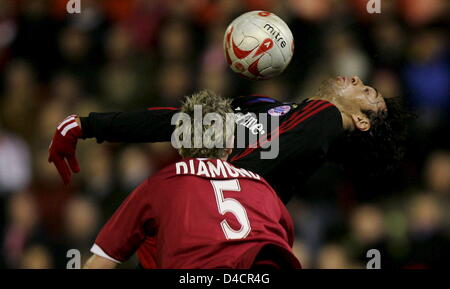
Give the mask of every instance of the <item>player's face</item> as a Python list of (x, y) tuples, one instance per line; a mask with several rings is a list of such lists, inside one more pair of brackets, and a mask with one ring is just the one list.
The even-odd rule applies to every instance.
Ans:
[(383, 111), (381, 110), (386, 110), (386, 105), (384, 100), (380, 93), (377, 90), (370, 86), (365, 85), (358, 77), (354, 76), (350, 78), (341, 76), (334, 79), (335, 88), (337, 92), (340, 103), (346, 107), (352, 112), (363, 111), (373, 111), (377, 113)]

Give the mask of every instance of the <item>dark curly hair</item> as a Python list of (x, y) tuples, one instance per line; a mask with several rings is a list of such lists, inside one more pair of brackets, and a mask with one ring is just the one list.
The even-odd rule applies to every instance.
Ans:
[(364, 174), (368, 177), (375, 177), (392, 173), (398, 166), (404, 155), (404, 146), (406, 138), (407, 126), (409, 120), (412, 116), (405, 107), (404, 102), (398, 97), (393, 98), (384, 98), (387, 109), (379, 112), (369, 111), (363, 111), (369, 119), (371, 126), (368, 131), (355, 130), (347, 133), (342, 137), (330, 151), (330, 159), (335, 161), (340, 164), (348, 171), (355, 175), (359, 175)]

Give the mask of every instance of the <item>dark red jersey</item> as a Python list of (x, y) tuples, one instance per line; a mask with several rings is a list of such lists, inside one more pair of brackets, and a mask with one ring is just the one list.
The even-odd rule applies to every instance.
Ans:
[(238, 168), (225, 161), (210, 159), (185, 159), (167, 167), (145, 181), (124, 201), (100, 232), (92, 249), (95, 254), (121, 262), (126, 260), (137, 251), (140, 261), (144, 268), (252, 268), (257, 261), (276, 260), (277, 265), (282, 267), (299, 268), (300, 264), (293, 254), (291, 248), (293, 244), (293, 223), (286, 208), (268, 183), (258, 175), (247, 170)]

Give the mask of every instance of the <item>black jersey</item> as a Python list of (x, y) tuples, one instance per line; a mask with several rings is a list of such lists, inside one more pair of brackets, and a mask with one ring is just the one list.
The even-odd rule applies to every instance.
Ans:
[[(256, 142), (250, 137), (246, 139), (244, 146), (234, 148), (229, 160), (235, 165), (257, 173), (264, 177), (274, 188), (284, 203), (288, 202), (294, 193), (299, 192), (299, 186), (318, 168), (325, 162), (330, 145), (344, 133), (340, 111), (331, 103), (324, 100), (306, 100), (300, 103), (282, 103), (274, 99), (263, 96), (253, 95), (234, 99), (232, 105), (237, 116), (236, 123), (246, 131), (245, 135), (258, 134)], [(90, 113), (88, 117), (82, 117), (81, 121), (84, 138), (95, 137), (98, 142), (153, 142), (170, 141), (174, 127), (171, 123), (172, 116), (177, 112), (179, 108), (167, 107), (154, 107), (148, 109), (132, 112)], [(268, 142), (278, 140), (277, 156), (273, 158), (264, 158), (260, 153), (274, 149), (263, 145)], [(271, 118), (277, 118), (274, 126)]]

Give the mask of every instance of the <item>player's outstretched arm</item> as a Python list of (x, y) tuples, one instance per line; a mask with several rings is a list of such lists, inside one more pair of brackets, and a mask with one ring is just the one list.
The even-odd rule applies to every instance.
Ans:
[(159, 142), (170, 141), (171, 135), (175, 127), (171, 123), (172, 116), (179, 110), (177, 108), (167, 107), (155, 107), (131, 112), (90, 113), (89, 116), (80, 118), (83, 134), (82, 138), (96, 138), (99, 143), (104, 141), (113, 142)]
[(174, 128), (171, 124), (172, 117), (178, 110), (177, 108), (157, 107), (131, 112), (120, 112), (100, 113), (92, 112), (86, 117), (79, 117), (76, 115), (67, 116), (57, 127), (49, 148), (49, 156), (48, 161), (54, 164), (66, 185), (70, 183), (72, 173), (78, 173), (80, 170), (76, 156), (76, 147), (78, 139), (95, 138), (99, 144), (104, 141), (113, 142), (159, 142), (170, 141)]

